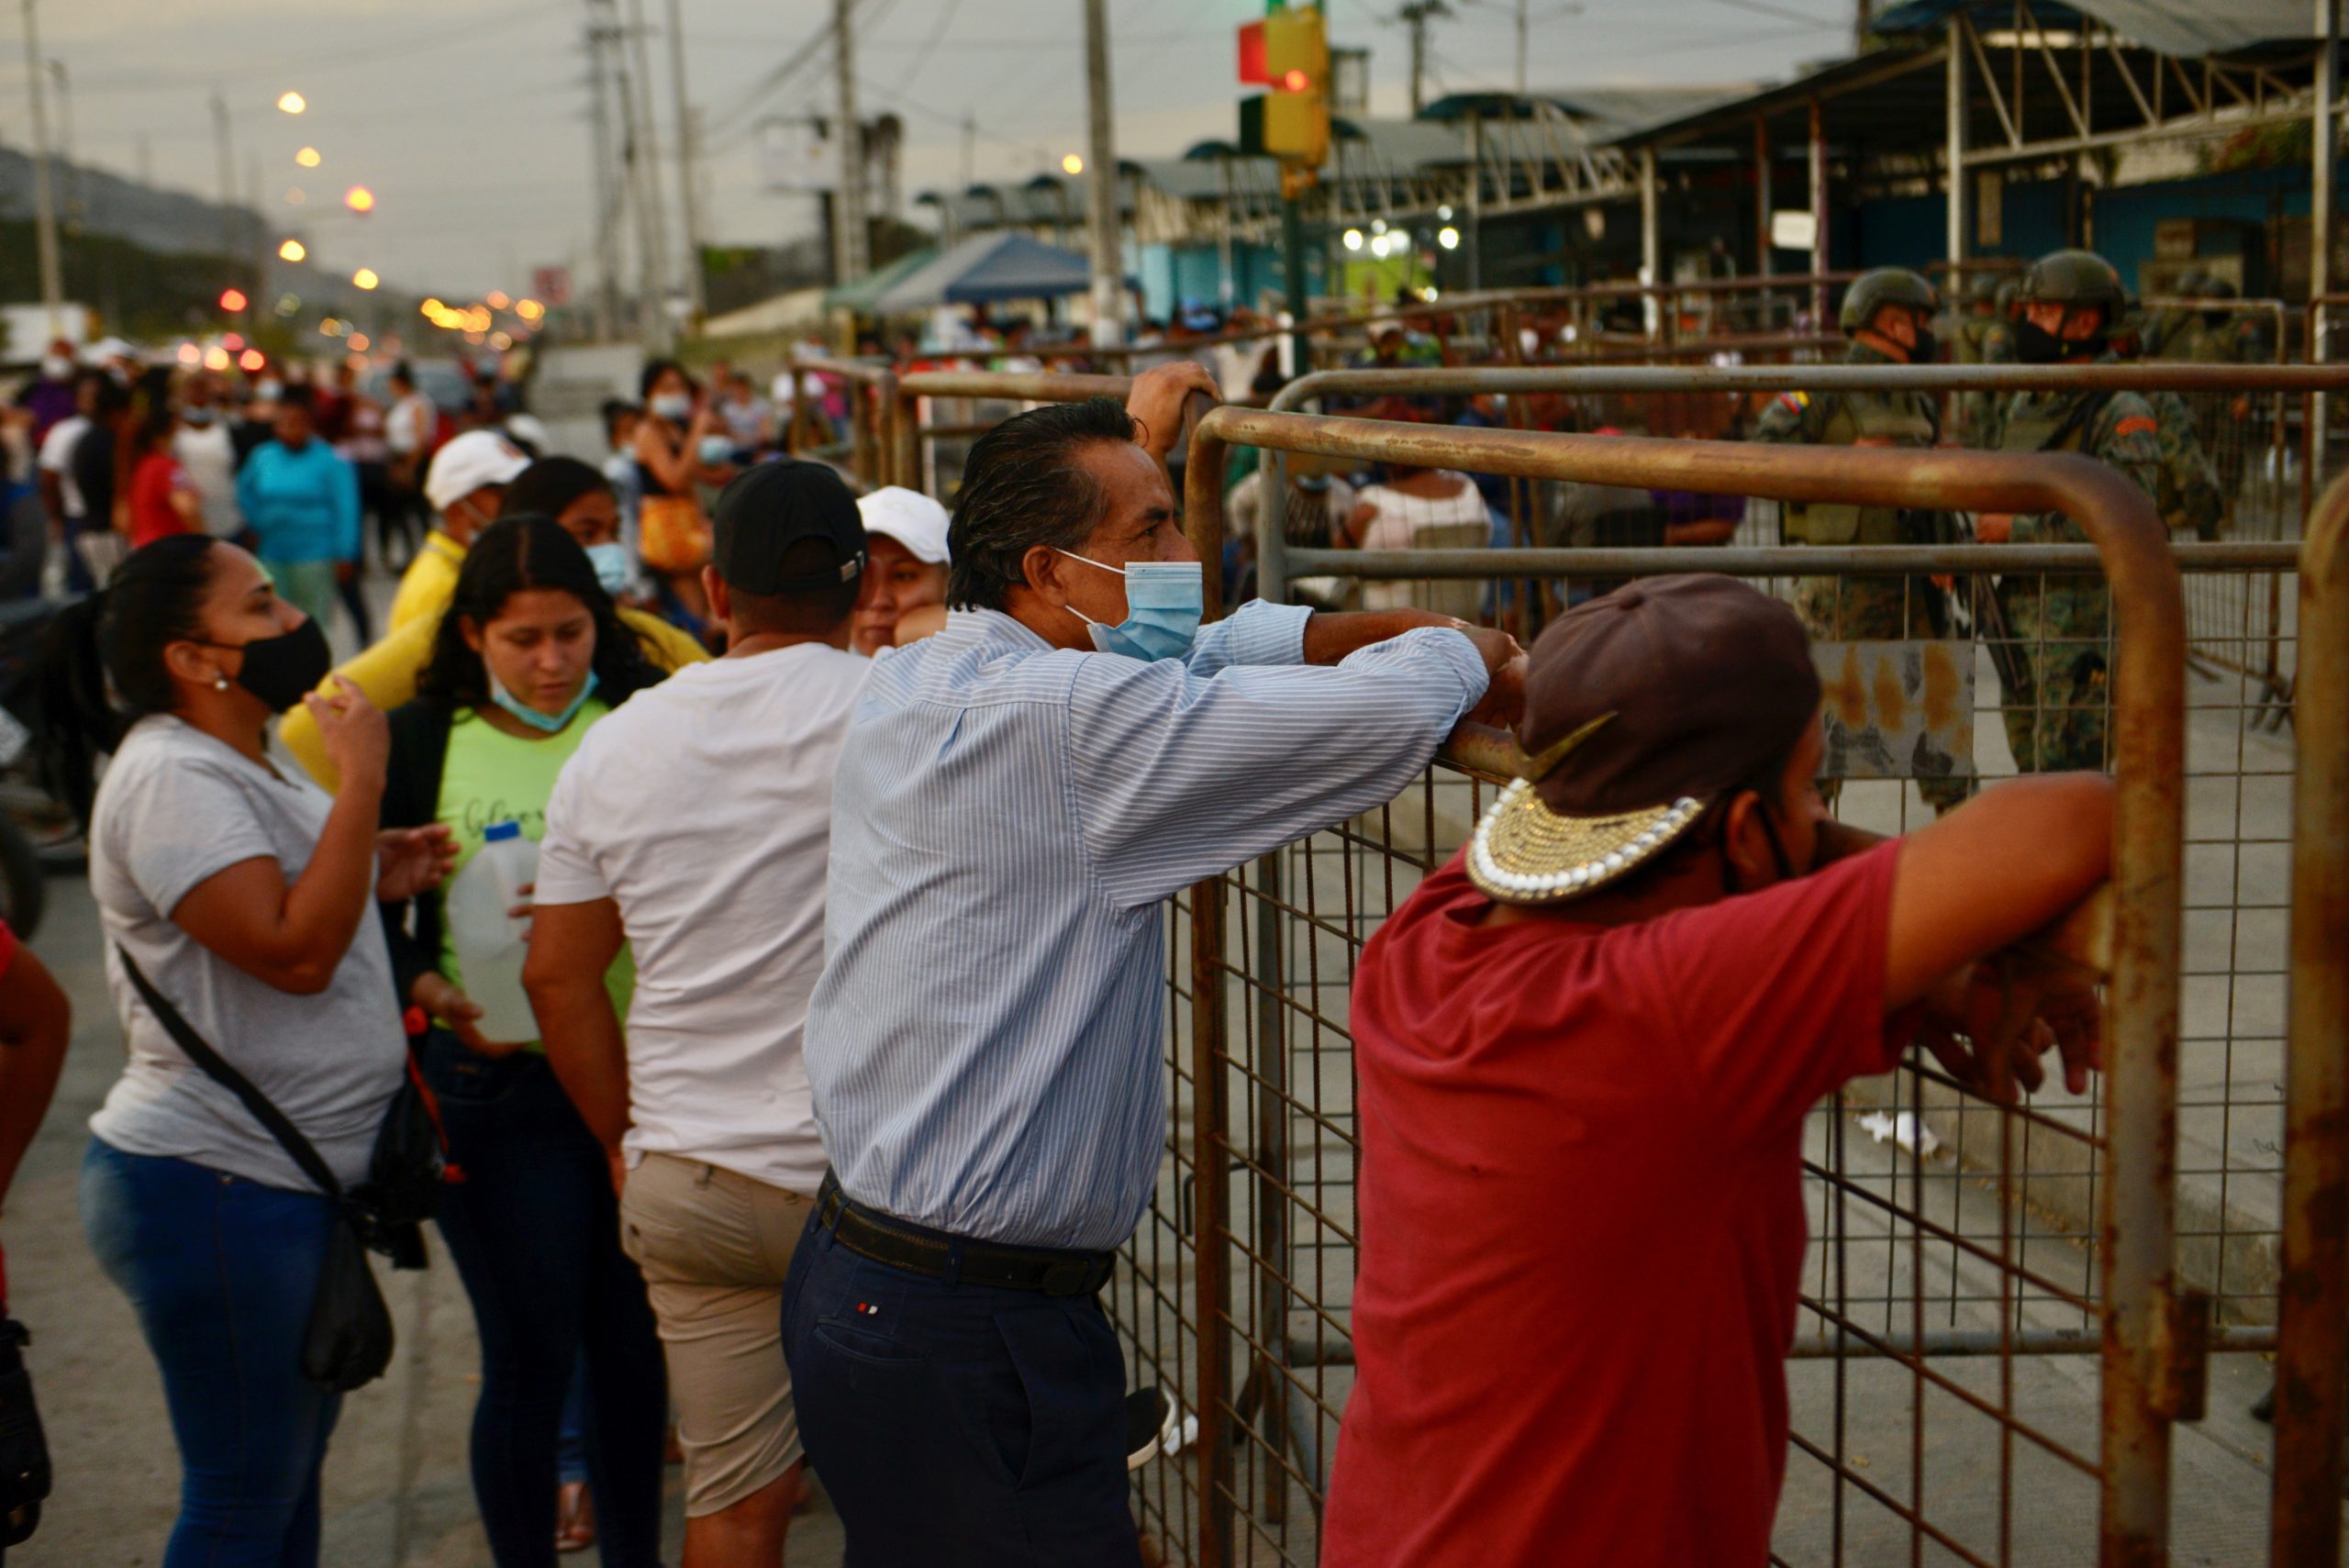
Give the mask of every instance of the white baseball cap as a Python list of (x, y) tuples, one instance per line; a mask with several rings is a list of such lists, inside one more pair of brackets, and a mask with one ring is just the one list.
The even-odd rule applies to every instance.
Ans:
[(452, 503), (485, 486), (508, 484), (531, 462), (528, 455), (501, 431), (482, 429), (460, 434), (440, 448), (431, 460), (424, 484), (426, 499), (435, 512), (445, 512)]
[(887, 535), (907, 548), (918, 560), (930, 564), (947, 564), (950, 561), (948, 537), (951, 516), (940, 502), (922, 493), (900, 486), (886, 486), (865, 495), (857, 503), (865, 530)]

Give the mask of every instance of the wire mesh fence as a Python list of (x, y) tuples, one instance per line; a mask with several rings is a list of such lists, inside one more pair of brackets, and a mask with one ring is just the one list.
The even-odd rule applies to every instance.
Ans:
[[(1787, 1563), (1882, 1562), (1896, 1546), (1938, 1562), (2080, 1562), (2167, 1504), (2144, 1475), (2120, 1486), (2103, 1447), (2116, 1387), (2097, 1374), (2108, 1325), (2170, 1310), (2111, 1287), (2111, 1254), (2095, 1245), (2114, 1129), (2100, 1097), (2005, 1108), (1970, 1098), (1934, 1068), (1915, 1065), (1818, 1109), (1804, 1144), (1813, 1245), (1792, 1367), (1796, 1454), (1781, 1512), (1777, 1555)], [(1127, 1327), (1137, 1373), (1180, 1388), (1201, 1429), (1181, 1504), (1144, 1485), (1141, 1507), (1171, 1562), (1309, 1563), (1351, 1373), (1356, 1133), (1347, 1003), (1361, 945), (1423, 876), (1453, 852), (1499, 780), (1492, 770), (1448, 761), (1395, 802), (1199, 889), (1170, 945), (1171, 1061), (1178, 1103), (1167, 1181), (1135, 1247), (1120, 1299), (1148, 1305)], [(1837, 805), (1842, 816), (1888, 831), (1930, 808), (1903, 771), (1854, 765)], [(1958, 729), (1978, 725), (1986, 774), (2010, 770), (1995, 662), (1969, 645)], [(1787, 551), (1722, 553), (1716, 562), (1795, 592)], [(1687, 564), (1688, 553), (1616, 551), (1596, 562), (1621, 575)], [(2257, 1320), (2274, 1290), (2245, 1278), (2223, 1290), (2226, 1310)], [(1989, 551), (1966, 549), (1926, 563), (1964, 579), (1990, 573)], [(1831, 573), (1866, 575), (1876, 557), (1815, 559)], [(2159, 1091), (2129, 1113), (2166, 1119)], [(2034, 585), (2079, 581), (2076, 559)], [(2118, 1205), (2161, 1229), (2132, 1195)]]

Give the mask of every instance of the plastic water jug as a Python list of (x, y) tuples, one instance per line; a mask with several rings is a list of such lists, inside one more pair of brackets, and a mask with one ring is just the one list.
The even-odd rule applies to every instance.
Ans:
[(462, 988), (482, 1012), (474, 1026), (485, 1040), (500, 1043), (535, 1040), (540, 1034), (521, 982), (529, 922), (507, 912), (526, 899), (520, 890), (534, 882), (539, 860), (539, 846), (522, 838), (518, 822), (505, 821), (487, 826), (482, 848), (448, 886), (443, 912), (459, 965)]

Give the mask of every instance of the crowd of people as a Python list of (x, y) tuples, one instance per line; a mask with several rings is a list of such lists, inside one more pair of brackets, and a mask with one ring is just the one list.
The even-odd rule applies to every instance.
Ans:
[[(160, 1367), (184, 1475), (165, 1568), (317, 1562), (319, 1472), (345, 1394), (377, 1372), (349, 1259), (362, 1240), (409, 1262), (427, 1210), (464, 1285), (482, 1346), (471, 1477), (494, 1561), (522, 1568), (593, 1540), (614, 1568), (659, 1562), (662, 1470), (673, 1440), (685, 1469), (685, 1568), (774, 1567), (814, 1468), (861, 1563), (1139, 1564), (1127, 1483), (1136, 1394), (1098, 1295), (1157, 1184), (1166, 1130), (1163, 906), (1174, 893), (1389, 800), (1461, 727), (1515, 727), (1533, 766), (1366, 948), (1355, 983), (1363, 1137), (1359, 1378), (1334, 1462), (1325, 1562), (1763, 1562), (1787, 1443), (1783, 1372), (1803, 1245), (1798, 1127), (1814, 1100), (1921, 1043), (1966, 1083), (2038, 1082), (2051, 1049), (2076, 1091), (2096, 1058), (2093, 996), (2058, 979), (1998, 1073), (1978, 1049), (2000, 1005), (1976, 966), (2072, 906), (2105, 876), (2110, 795), (2093, 772), (2000, 786), (1904, 839), (1877, 842), (1830, 821), (1818, 792), (1820, 692), (1807, 644), (1850, 606), (1790, 608), (1722, 577), (1674, 576), (1572, 595), (1528, 655), (1504, 588), (1328, 584), (1295, 606), (1247, 598), (1244, 542), (1202, 563), (1182, 528), (1168, 473), (1186, 397), (1228, 390), (1186, 351), (1137, 375), (1130, 395), (1021, 412), (972, 444), (952, 506), (775, 453), (796, 401), (829, 394), (656, 360), (606, 413), (606, 462), (544, 454), (492, 396), (462, 418), (434, 409), (402, 366), (372, 399), (350, 373), (230, 389), (212, 375), (47, 366), (27, 416), (77, 583), (42, 672), (49, 769), (83, 822), (128, 1062), (93, 1123), (80, 1184), (83, 1228)], [(1345, 476), (1294, 466), (1281, 516), (1304, 541), (1375, 550), (1507, 540), (1507, 495), (1468, 474), (1398, 466)], [(29, 954), (0, 952), (0, 1196), (55, 1078), (63, 1004)], [(2021, 291), (2021, 355), (2104, 352), (2121, 308), (2082, 264), (2050, 260)], [(1845, 311), (1856, 354), (1927, 358), (1937, 300), (1887, 280)], [(1930, 444), (1937, 433), (1794, 403), (1765, 438)], [(379, 637), (355, 588), (369, 516), (402, 575)], [(2132, 400), (2058, 432), (2099, 450), (2151, 438)], [(1381, 417), (1507, 423), (1487, 400), (1378, 405)], [(1202, 626), (1206, 570), (1227, 571), (1235, 612)], [(1719, 535), (1703, 516), (1661, 522), (1654, 542)], [(327, 629), (341, 606), (361, 646), (338, 664)], [(2050, 744), (2029, 764), (2048, 773), (2099, 760)], [(1372, 333), (1377, 359), (1418, 351), (1392, 321)], [(1876, 524), (1820, 513), (1809, 538)]]

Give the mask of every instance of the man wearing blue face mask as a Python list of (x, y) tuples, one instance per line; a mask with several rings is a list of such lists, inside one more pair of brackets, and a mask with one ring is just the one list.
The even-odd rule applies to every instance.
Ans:
[(1372, 807), (1403, 788), (1463, 718), (1510, 722), (1521, 690), (1523, 656), (1509, 638), (1415, 610), (1344, 617), (1254, 602), (1201, 631), (1201, 565), (1179, 526), (1164, 467), (1188, 393), (1214, 391), (1201, 368), (1186, 361), (1145, 373), (1124, 408), (1107, 399), (1025, 412), (974, 443), (951, 528), (950, 616), (942, 632), (879, 658), (852, 720), (835, 778), (825, 971), (811, 1001), (804, 1052), (831, 1170), (785, 1289), (784, 1331), (806, 1450), (844, 1519), (853, 1560), (887, 1568), (951, 1562), (1131, 1568), (1141, 1558), (1127, 1504), (1121, 1357), (1096, 1296), (1153, 1190), (1164, 1140), (1162, 901), (1184, 887)]

